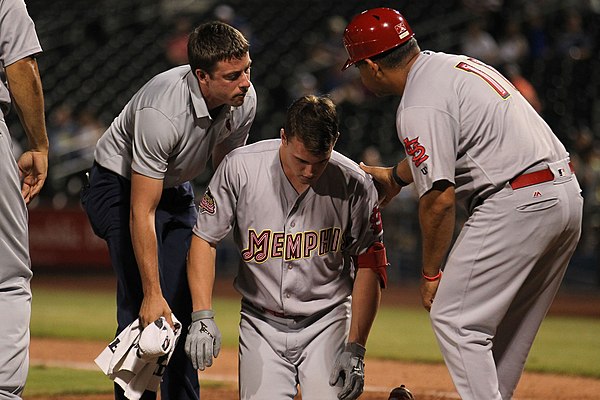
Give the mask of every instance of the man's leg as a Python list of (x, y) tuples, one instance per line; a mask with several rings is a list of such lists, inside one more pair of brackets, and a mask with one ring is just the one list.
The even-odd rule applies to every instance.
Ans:
[(19, 399), (24, 388), (27, 377), (29, 362), (28, 358), (29, 340), (29, 328), (31, 309), (31, 294), (28, 281), (22, 279), (21, 282), (15, 281), (10, 284), (3, 283), (0, 287), (0, 330), (0, 349), (0, 399), (4, 400), (13, 399)]
[(0, 399), (19, 399), (27, 379), (29, 359), (29, 329), (31, 310), (31, 299), (30, 280), (32, 276), (29, 256), (27, 214), (26, 206), (21, 194), (18, 169), (11, 150), (12, 142), (5, 123), (0, 118), (0, 310)]
[[(484, 202), (466, 223), (449, 257), (430, 314), (434, 331), (457, 390), (463, 399), (502, 399), (495, 357), (500, 357), (501, 343), (497, 352), (493, 349), (498, 328), (503, 320), (519, 319), (518, 314), (508, 315), (514, 300), (520, 296), (535, 296), (537, 293), (524, 293), (527, 289), (526, 283), (534, 277), (539, 260), (548, 248), (557, 245), (557, 233), (564, 229), (565, 216), (559, 206), (557, 188), (551, 182), (540, 189), (545, 197), (540, 200), (532, 200), (530, 193), (520, 190), (513, 191), (506, 189)], [(525, 349), (517, 350), (510, 349), (509, 363), (524, 363), (530, 344)], [(512, 339), (499, 338), (504, 344)], [(523, 361), (516, 361), (517, 354)]]
[(505, 198), (513, 193), (500, 192), (480, 205), (465, 224), (450, 253), (430, 313), (432, 326), (454, 384), (461, 398), (465, 400), (501, 400), (492, 348), (497, 326), (503, 318), (519, 288), (526, 278), (531, 268), (522, 261), (517, 265), (515, 261), (515, 250), (521, 247), (531, 233), (520, 229), (519, 222), (512, 220), (515, 207)]
[(334, 386), (329, 386), (329, 380), (336, 358), (343, 352), (350, 326), (350, 305), (346, 303), (338, 306), (313, 323), (295, 334), (302, 350), (302, 354), (299, 360), (298, 374), (303, 400), (309, 400), (336, 399), (342, 387), (341, 380)]
[[(112, 266), (117, 279), (117, 335), (130, 324), (137, 319), (143, 296), (140, 277), (131, 241), (129, 226), (129, 211), (130, 185), (129, 181), (101, 167), (94, 166), (90, 172), (90, 186), (85, 188), (82, 194), (82, 205), (87, 214), (94, 232), (107, 242)], [(120, 400), (126, 399), (120, 386), (115, 384), (115, 399)], [(153, 392), (145, 392), (142, 399), (147, 400), (155, 399), (157, 395)]]
[(558, 214), (557, 220), (553, 223), (554, 227), (560, 227), (560, 220), (567, 221), (563, 229), (559, 229), (553, 241), (548, 241), (547, 250), (541, 252), (536, 264), (528, 278), (521, 288), (499, 326), (494, 341), (493, 352), (497, 367), (500, 392), (503, 399), (511, 399), (520, 379), (526, 360), (539, 328), (559, 289), (571, 257), (577, 245), (580, 236), (581, 226), (582, 199), (579, 193), (579, 186), (574, 182), (565, 182), (552, 188), (556, 190), (556, 196), (560, 197), (561, 209), (553, 211)]
[(277, 328), (265, 319), (259, 317), (252, 312), (242, 307), (240, 326), (239, 357), (239, 391), (241, 400), (260, 399), (266, 399), (293, 400), (297, 393), (297, 370), (293, 363), (287, 359), (286, 354), (289, 350), (287, 345), (288, 329), (287, 325), (282, 325)]
[(198, 371), (193, 367), (184, 350), (188, 327), (191, 322), (192, 303), (187, 276), (186, 264), (188, 251), (191, 241), (192, 229), (196, 221), (197, 214), (193, 201), (192, 190), (190, 184), (184, 184), (175, 189), (168, 189), (164, 194), (156, 214), (156, 225), (159, 248), (159, 262), (161, 286), (164, 295), (173, 313), (182, 325), (182, 330), (175, 349), (163, 376), (163, 380), (161, 384), (161, 400), (199, 400), (199, 390)]

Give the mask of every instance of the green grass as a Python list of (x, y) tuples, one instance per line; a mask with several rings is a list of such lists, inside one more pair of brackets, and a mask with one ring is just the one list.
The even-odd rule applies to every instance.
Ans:
[[(99, 394), (108, 393), (112, 393), (114, 388), (113, 383), (102, 374), (94, 371), (79, 370), (64, 368), (51, 368), (39, 366), (35, 366), (30, 368), (28, 379), (24, 394), (24, 398), (43, 395), (45, 396)], [(202, 387), (211, 387), (215, 388), (227, 386), (231, 384), (216, 381), (202, 380)]]
[(30, 368), (24, 396), (26, 397), (40, 395), (60, 395), (83, 394), (89, 394), (112, 393), (113, 389), (113, 383), (109, 380), (103, 374), (92, 371), (78, 370), (63, 368), (51, 368), (35, 366)]
[(600, 379), (600, 320), (587, 318), (561, 317), (548, 317), (543, 323), (539, 333), (535, 341), (526, 366), (528, 370), (595, 377)]
[[(31, 333), (32, 337), (43, 337), (69, 339), (110, 341), (114, 336), (116, 325), (115, 318), (115, 293), (106, 291), (62, 290), (43, 289), (34, 289), (32, 308)], [(70, 395), (112, 393), (114, 384), (99, 371), (93, 371), (37, 366), (31, 366), (24, 394), (25, 398), (42, 395)], [(239, 300), (219, 299), (215, 305), (219, 326), (223, 333), (223, 346), (238, 347)], [(203, 387), (227, 387), (227, 383), (202, 380)]]
[[(111, 292), (94, 292), (79, 290), (63, 290), (57, 291), (44, 288), (35, 290), (33, 295), (31, 329), (32, 336), (39, 337), (91, 340), (101, 340), (110, 341), (114, 336), (116, 328), (116, 315), (115, 294)], [(237, 347), (238, 337), (239, 310), (240, 306), (239, 300), (225, 299), (217, 299), (215, 306), (216, 319), (223, 336), (223, 346)]]
[[(63, 290), (35, 289), (33, 300), (31, 331), (33, 337), (50, 337), (108, 341), (113, 338), (115, 329), (115, 309), (114, 292), (93, 292), (81, 290)], [(600, 319), (550, 316), (545, 320), (533, 346), (526, 368), (528, 370), (588, 376), (600, 379)], [(382, 307), (375, 322), (367, 345), (369, 357), (425, 362), (443, 362), (431, 329), (427, 313), (420, 308)], [(216, 298), (215, 302), (216, 320), (222, 333), (224, 347), (238, 347), (239, 300)], [(53, 370), (39, 371), (33, 369), (30, 381), (37, 386), (38, 374), (47, 375)]]
[(405, 361), (432, 362), (443, 362), (442, 357), (429, 322), (428, 314), (424, 309), (400, 307), (396, 308), (388, 307), (382, 307), (379, 311), (371, 331), (367, 345), (368, 353), (370, 357), (389, 359), (397, 359)]
[[(544, 321), (534, 342), (525, 370), (532, 371), (587, 376), (600, 379), (600, 320), (590, 318), (549, 316)], [(367, 343), (368, 354), (372, 357), (422, 362), (444, 362), (431, 328), (427, 313), (423, 309), (382, 307), (378, 314)]]
[(43, 337), (50, 337), (70, 339), (101, 340), (108, 340), (114, 336), (116, 328), (116, 312), (115, 293), (106, 291), (98, 291), (35, 289), (33, 293), (32, 308), (31, 331), (32, 336)]

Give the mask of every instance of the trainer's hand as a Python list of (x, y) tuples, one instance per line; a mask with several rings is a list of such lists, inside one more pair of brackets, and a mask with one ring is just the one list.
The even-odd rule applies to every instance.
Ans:
[(340, 378), (343, 383), (342, 389), (338, 395), (339, 400), (352, 400), (357, 398), (362, 394), (364, 386), (364, 356), (366, 351), (365, 347), (357, 343), (347, 343), (344, 350), (336, 360), (329, 380), (329, 384), (334, 387)]
[(165, 298), (161, 295), (145, 295), (140, 308), (139, 315), (140, 321), (142, 328), (144, 328), (158, 319), (163, 315), (167, 321), (173, 330), (174, 328), (174, 324), (171, 316), (172, 312)]
[(213, 357), (217, 357), (220, 351), (221, 343), (221, 334), (214, 320), (214, 311), (210, 310), (200, 310), (192, 313), (192, 322), (189, 328), (185, 344), (185, 351), (188, 357), (191, 361), (194, 368), (202, 371), (207, 367), (213, 366)]
[(392, 174), (392, 167), (388, 167), (368, 166), (361, 162), (360, 162), (359, 166), (364, 171), (372, 176), (379, 196), (379, 202), (381, 207), (385, 206), (400, 192), (401, 188), (394, 180)]

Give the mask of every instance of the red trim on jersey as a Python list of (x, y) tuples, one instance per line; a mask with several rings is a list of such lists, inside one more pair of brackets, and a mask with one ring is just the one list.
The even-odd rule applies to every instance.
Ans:
[(471, 65), (464, 62), (461, 62), (456, 65), (456, 68), (469, 72), (473, 73), (481, 78), (486, 82), (504, 99), (509, 98), (510, 94), (504, 87), (491, 76), (487, 73), (481, 69)]

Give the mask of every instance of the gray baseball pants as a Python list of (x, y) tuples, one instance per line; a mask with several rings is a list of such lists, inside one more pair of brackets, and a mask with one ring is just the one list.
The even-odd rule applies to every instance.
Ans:
[(0, 339), (0, 400), (19, 399), (27, 379), (28, 369), (29, 327), (31, 311), (31, 298), (30, 281), (32, 274), (29, 255), (28, 222), (27, 209), (20, 191), (21, 186), (16, 162), (12, 152), (12, 141), (5, 122), (0, 118), (0, 261)]
[[(458, 392), (463, 400), (502, 400), (511, 399), (522, 373), (530, 349), (541, 324), (558, 290), (570, 259), (580, 238), (583, 201), (577, 180), (569, 171), (569, 166), (561, 162), (551, 166), (556, 180), (514, 190), (508, 185), (478, 206), (465, 224), (448, 258), (430, 314), (432, 325), (446, 363)], [(562, 176), (556, 172), (560, 166)]]

